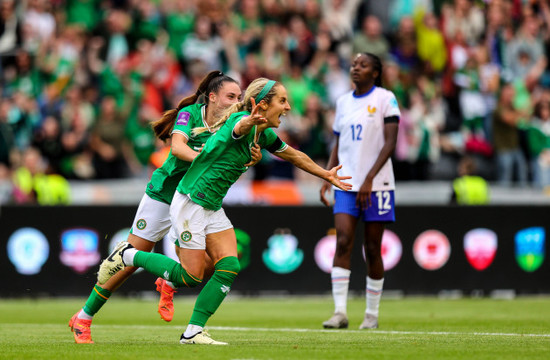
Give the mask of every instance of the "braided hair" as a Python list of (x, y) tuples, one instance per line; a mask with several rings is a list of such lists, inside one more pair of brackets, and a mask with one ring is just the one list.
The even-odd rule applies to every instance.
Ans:
[(361, 53), (366, 56), (370, 59), (375, 70), (378, 71), (378, 76), (375, 78), (374, 85), (378, 87), (382, 87), (382, 75), (383, 67), (382, 63), (380, 59), (377, 55), (367, 52)]

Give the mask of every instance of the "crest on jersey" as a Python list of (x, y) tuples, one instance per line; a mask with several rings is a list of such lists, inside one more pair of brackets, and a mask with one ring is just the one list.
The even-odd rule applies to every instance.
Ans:
[(136, 223), (137, 228), (140, 230), (144, 230), (146, 228), (147, 224), (146, 220), (144, 219), (139, 219)]
[(367, 109), (369, 113), (369, 117), (375, 116), (374, 115), (377, 109), (375, 108), (377, 107), (371, 107), (371, 105), (369, 105), (368, 104)]
[(192, 235), (190, 231), (183, 231), (180, 236), (181, 240), (185, 242), (189, 242), (192, 238)]

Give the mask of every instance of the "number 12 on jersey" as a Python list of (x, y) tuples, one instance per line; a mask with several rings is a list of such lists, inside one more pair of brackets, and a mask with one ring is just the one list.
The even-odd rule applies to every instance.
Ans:
[(352, 133), (352, 141), (361, 140), (362, 140), (361, 134), (362, 130), (362, 125), (360, 124), (355, 124), (350, 125)]

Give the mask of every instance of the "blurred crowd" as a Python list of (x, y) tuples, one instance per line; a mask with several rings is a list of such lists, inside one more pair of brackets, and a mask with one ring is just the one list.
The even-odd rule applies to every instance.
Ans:
[[(453, 179), (459, 159), (465, 155), (474, 156), (481, 176), (504, 185), (543, 187), (550, 185), (550, 76), (548, 58), (550, 31), (550, 0), (235, 0), (0, 0), (0, 201), (29, 202), (40, 198), (36, 183), (62, 190), (53, 191), (53, 203), (67, 201), (64, 179), (106, 179), (147, 176), (163, 162), (169, 148), (155, 138), (148, 124), (195, 90), (201, 78), (210, 70), (219, 69), (238, 80), (244, 89), (255, 78), (263, 76), (281, 81), (288, 89), (292, 110), (277, 132), (286, 142), (308, 154), (322, 166), (326, 163), (333, 140), (332, 125), (336, 99), (352, 87), (347, 69), (356, 52), (373, 52), (383, 60), (383, 86), (395, 93), (402, 111), (397, 150), (393, 158), (397, 181)], [(263, 161), (254, 168), (254, 179), (300, 177), (288, 165), (265, 153)]]

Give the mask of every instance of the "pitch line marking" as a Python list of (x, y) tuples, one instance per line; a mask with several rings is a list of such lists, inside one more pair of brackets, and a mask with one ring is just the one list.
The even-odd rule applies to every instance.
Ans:
[(544, 337), (550, 337), (550, 334), (532, 334), (510, 333), (498, 333), (476, 332), (469, 333), (465, 332), (440, 332), (418, 331), (404, 331), (382, 330), (339, 330), (317, 329), (284, 328), (264, 328), (234, 327), (212, 326), (207, 329), (233, 331), (259, 331), (266, 332), (270, 331), (283, 332), (309, 332), (332, 333), (336, 331), (350, 333), (367, 333), (384, 334), (407, 335), (466, 335), (489, 336), (513, 336)]
[[(505, 336), (512, 337), (516, 336), (521, 337), (537, 337), (550, 338), (550, 334), (495, 333), (483, 332), (457, 332), (435, 331), (408, 331), (386, 330), (358, 330), (316, 329), (294, 328), (274, 328), (238, 327), (216, 326), (207, 326), (207, 330), (234, 331), (241, 331), (245, 332), (250, 331), (273, 332), (303, 332), (326, 333), (342, 332), (349, 333), (361, 333), (365, 334), (369, 333), (378, 334), (401, 335), (454, 335), (459, 336), (463, 335), (486, 336)], [(126, 328), (128, 327), (146, 329), (157, 328), (164, 328), (168, 327), (180, 329), (184, 328), (186, 325), (178, 326), (170, 325), (172, 326), (140, 325), (135, 326), (129, 325), (93, 325), (99, 327), (117, 327)]]
[[(438, 335), (461, 336), (465, 335), (484, 336), (519, 337), (535, 337), (550, 338), (550, 334), (511, 333), (470, 332), (429, 331), (409, 331), (387, 330), (360, 330), (338, 329), (316, 329), (294, 328), (271, 328), (249, 327), (206, 326), (209, 330), (232, 331), (241, 331), (245, 332), (249, 331), (272, 332), (299, 332), (322, 333), (333, 333), (337, 332), (346, 333), (377, 334), (400, 335)], [(93, 328), (102, 328), (141, 329), (145, 330), (158, 329), (172, 329), (179, 330), (184, 329), (186, 325), (177, 326), (175, 325), (107, 325), (95, 324)], [(1, 323), (0, 325), (11, 326), (29, 327), (52, 326), (57, 326), (60, 324), (54, 323), (47, 324), (19, 323)]]

